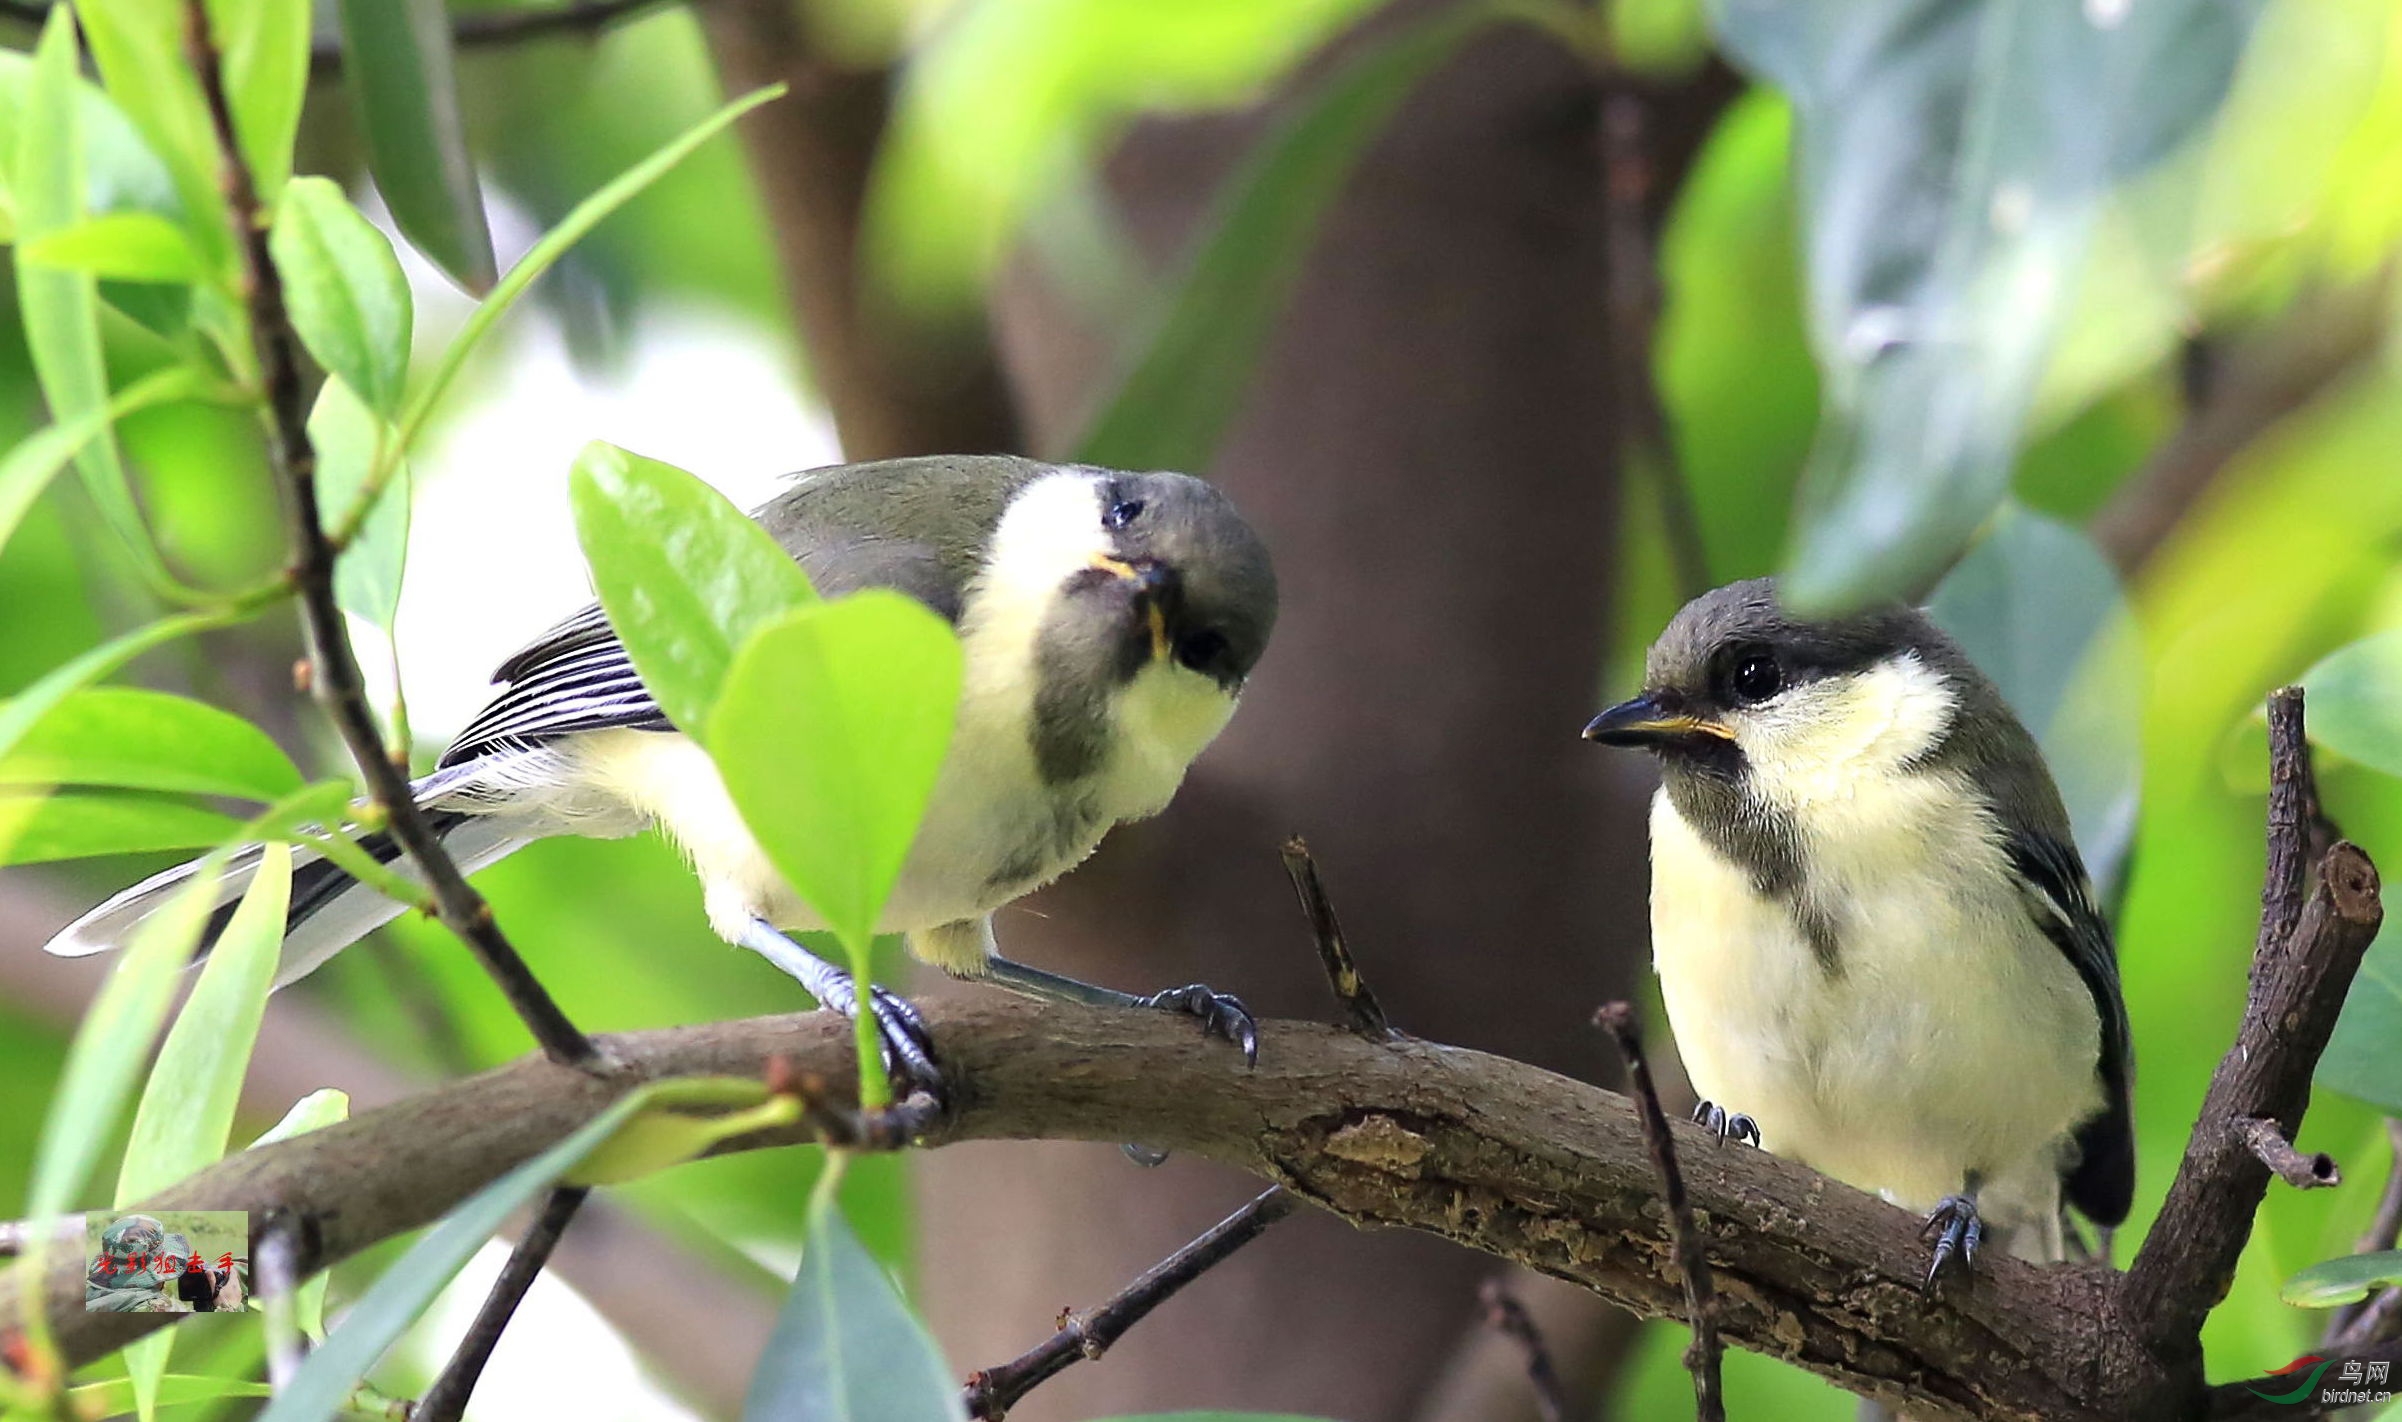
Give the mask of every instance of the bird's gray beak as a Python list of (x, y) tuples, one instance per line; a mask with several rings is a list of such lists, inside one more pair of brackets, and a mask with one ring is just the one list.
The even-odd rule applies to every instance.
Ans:
[(1600, 744), (1622, 747), (1650, 747), (1704, 736), (1732, 742), (1737, 738), (1732, 728), (1694, 713), (1681, 697), (1672, 692), (1648, 691), (1601, 713), (1584, 729), (1583, 738)]
[(1091, 560), (1093, 566), (1131, 583), (1138, 603), (1144, 610), (1151, 639), (1153, 657), (1168, 656), (1171, 641), (1167, 627), (1168, 603), (1181, 588), (1174, 570), (1154, 559), (1142, 558), (1123, 560), (1097, 553)]

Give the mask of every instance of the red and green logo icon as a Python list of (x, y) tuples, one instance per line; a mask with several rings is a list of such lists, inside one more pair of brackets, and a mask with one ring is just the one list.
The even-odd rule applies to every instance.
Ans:
[(2291, 1391), (2272, 1393), (2254, 1387), (2247, 1389), (2264, 1400), (2280, 1404), (2298, 1403), (2316, 1396), (2320, 1379), (2333, 1360), (2314, 1355), (2304, 1355), (2286, 1366), (2274, 1370), (2269, 1376), (2286, 1377), (2298, 1375), (2307, 1370), (2307, 1374)]

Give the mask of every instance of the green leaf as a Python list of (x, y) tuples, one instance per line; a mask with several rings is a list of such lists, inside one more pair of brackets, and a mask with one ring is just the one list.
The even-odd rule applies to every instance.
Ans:
[(1419, 81), (1498, 15), (1496, 9), (1459, 5), (1394, 34), (1355, 57), (1323, 82), (1302, 107), (1262, 141), (1224, 188), (1215, 216), (1159, 321), (1077, 445), (1077, 460), (1119, 468), (1204, 468), (1257, 370), (1259, 352), (1297, 277), (1311, 240), (1356, 160)]
[[(335, 572), (335, 596), (341, 608), (390, 634), (395, 622), (404, 573), (411, 515), (409, 470), (404, 460), (397, 464), (338, 559)], [(339, 375), (326, 378), (307, 426), (319, 458), (320, 509), (346, 508), (360, 498), (370, 477), (397, 443), (398, 434), (387, 421), (368, 408)], [(302, 178), (293, 183), (294, 192), (315, 179)]]
[(828, 1188), (821, 1184), (812, 1199), (799, 1269), (747, 1392), (742, 1422), (964, 1422), (959, 1385), (923, 1325), (906, 1304), (889, 1277), (854, 1235)]
[(88, 43), (108, 93), (168, 172), (193, 244), (210, 268), (231, 275), (234, 252), (230, 222), (226, 216), (215, 135), (196, 77), (185, 56), (187, 16), (183, 0), (80, 0), (76, 7)]
[(800, 609), (760, 629), (739, 651), (701, 738), (717, 760), (735, 802), (779, 872), (854, 952), (871, 938), (927, 806), (949, 744), (961, 680), (961, 655), (957, 638), (939, 616), (900, 593), (877, 589)]
[(401, 231), (418, 250), (466, 290), (480, 295), (493, 287), (496, 265), (480, 189), (466, 141), (454, 76), (450, 23), (441, 0), (342, 0), (339, 6), (347, 87), (352, 91), (374, 181)]
[[(232, 1378), (192, 1375), (168, 1375), (155, 1379), (154, 1405), (167, 1406), (206, 1402), (223, 1398), (268, 1396), (272, 1390), (267, 1384)], [(113, 1417), (136, 1409), (136, 1384), (131, 1377), (117, 1377), (69, 1388), (68, 1396), (77, 1404), (77, 1416)], [(167, 1328), (141, 1341), (154, 1342), (171, 1337), (174, 1331)]]
[(40, 266), (88, 273), (97, 277), (148, 283), (189, 283), (199, 279), (203, 268), (184, 231), (176, 224), (153, 213), (134, 211), (90, 217), (22, 244), (19, 259)]
[(2402, 629), (2370, 636), (2339, 649), (2310, 669), (2301, 680), (2306, 696), (2308, 731), (2311, 741), (2386, 774), (2402, 776)]
[(321, 366), (344, 381), (378, 413), (389, 417), (400, 409), (408, 373), (413, 313), (407, 281), (388, 240), (353, 206), (334, 182), (320, 177), (301, 177), (290, 182), (276, 208), (269, 251), (282, 278), (294, 328)]
[(370, 1286), (321, 1346), (308, 1355), (290, 1384), (260, 1416), (260, 1422), (317, 1422), (341, 1406), (393, 1342), (419, 1317), (474, 1253), (522, 1208), (642, 1109), (654, 1088), (646, 1087), (629, 1092), (561, 1141), (518, 1166), (462, 1203), (426, 1232), (410, 1250)]
[[(271, 1334), (276, 1328), (295, 1328), (317, 1343), (325, 1338), (324, 1301), (329, 1275), (321, 1270), (295, 1287), (288, 1302), (278, 1298), (261, 1300)], [(276, 1125), (252, 1142), (252, 1148), (285, 1140), (348, 1119), (350, 1103), (347, 1093), (333, 1088), (320, 1088), (297, 1102)]]
[(105, 855), (202, 848), (219, 844), (239, 831), (241, 822), (178, 798), (128, 791), (72, 791), (53, 793), (22, 789), (0, 789), (0, 865), (17, 865)]
[(2135, 830), (2140, 785), (2144, 666), (2134, 620), (2113, 567), (2087, 534), (2069, 524), (2011, 505), (1935, 591), (1927, 610), (1996, 684), (2021, 722), (2036, 735), (2070, 816), (2075, 838), (2101, 903), (2110, 903)]
[(2402, 933), (2389, 915), (2365, 955), (2348, 994), (2330, 1042), (2315, 1071), (2316, 1082), (2397, 1115), (2402, 1115)]
[[(90, 212), (147, 211), (180, 223), (184, 213), (173, 176), (122, 110), (97, 86), (79, 77), (72, 86), (83, 148), (85, 199)], [(13, 169), (36, 65), (31, 55), (0, 49), (0, 170)]]
[[(291, 853), (286, 846), (270, 842), (231, 920), (212, 948), (195, 985), (169, 1031), (139, 1101), (113, 1199), (120, 1208), (131, 1204), (222, 1158), (273, 979), (282, 942), (291, 884)], [(140, 1414), (148, 1419), (162, 1400), (161, 1386), (176, 1334), (162, 1329), (129, 1345), (124, 1356)]]
[(175, 638), (229, 624), (250, 615), (250, 608), (239, 606), (172, 615), (128, 631), (58, 667), (14, 697), (0, 703), (0, 761), (6, 760), (32, 731), (66, 699), (137, 656)]
[(2365, 1301), (2375, 1289), (2402, 1286), (2402, 1250), (2388, 1250), (2327, 1260), (2299, 1271), (2285, 1283), (2281, 1292), (2284, 1302), (2306, 1308), (2332, 1308)]
[(41, 1218), (61, 1213), (80, 1196), (121, 1115), (167, 1013), (179, 975), (198, 944), (214, 902), (221, 861), (212, 856), (185, 887), (136, 929), (76, 1032), (37, 1147), (26, 1209), (30, 1217)]
[[(728, 103), (586, 198), (537, 241), (478, 305), (437, 360), (434, 370), (398, 421), (405, 451), (458, 371), (492, 327), (533, 282), (603, 220), (668, 173), (702, 145), (753, 108), (785, 94), (784, 84), (760, 88)], [(373, 4), (375, 0), (348, 0), (353, 4)]]
[(312, 7), (308, 0), (207, 0), (212, 30), (223, 57), (225, 85), (238, 142), (262, 204), (275, 205), (290, 175), (293, 150), (309, 77)]
[(242, 718), (191, 698), (136, 688), (99, 686), (70, 694), (0, 761), (0, 786), (91, 785), (273, 801), (301, 787), (300, 773), (266, 733)]
[(705, 727), (738, 650), (762, 627), (816, 599), (804, 572), (759, 524), (702, 481), (679, 469), (597, 441), (584, 449), (571, 472), (571, 498), (580, 542), (604, 607), (650, 693), (679, 728)]
[(644, 1107), (564, 1176), (569, 1183), (588, 1186), (622, 1183), (697, 1159), (722, 1140), (793, 1123), (801, 1118), (801, 1100), (791, 1093), (771, 1093), (758, 1078), (686, 1078), (660, 1084)]
[(115, 420), (140, 409), (166, 401), (198, 397), (209, 385), (204, 376), (189, 366), (177, 365), (152, 373), (120, 393), (103, 408), (87, 411), (76, 419), (36, 431), (0, 456), (0, 548), (4, 548), (25, 514), (60, 469), (84, 447), (107, 432)]
[(1823, 616), (1925, 589), (1996, 507), (2007, 489), (2029, 406), (2084, 268), (2097, 216), (2111, 190), (2204, 126), (2223, 97), (2260, 0), (2146, 0), (2098, 22), (2095, 7), (2002, 0), (1866, 0), (1808, 6), (1783, 0), (1717, 0), (1712, 11), (1722, 43), (1736, 62), (1785, 91), (1795, 105), (1813, 344), (1825, 378), (1820, 433), (1805, 473), (1782, 591), (1796, 611)]

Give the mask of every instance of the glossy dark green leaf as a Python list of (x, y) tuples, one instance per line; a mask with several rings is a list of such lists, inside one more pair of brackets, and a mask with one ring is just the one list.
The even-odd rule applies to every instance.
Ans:
[(238, 820), (179, 798), (138, 792), (101, 790), (45, 792), (37, 789), (0, 788), (0, 865), (28, 864), (105, 855), (205, 848), (226, 841), (241, 828)]
[(740, 649), (702, 734), (750, 828), (786, 880), (856, 953), (868, 943), (916, 834), (948, 748), (963, 671), (958, 639), (939, 616), (901, 593), (872, 590), (794, 611), (758, 630)]
[(213, 33), (223, 58), (225, 86), (240, 149), (249, 167), (262, 204), (275, 205), (290, 174), (293, 149), (309, 78), (312, 7), (309, 0), (207, 0)]
[(1418, 83), (1498, 13), (1482, 6), (1460, 6), (1391, 35), (1328, 76), (1292, 117), (1271, 132), (1227, 183), (1213, 220), (1161, 316), (1117, 386), (1076, 445), (1080, 461), (1122, 468), (1204, 468), (1251, 382), (1268, 332), (1295, 281), (1311, 240), (1357, 157)]
[(413, 313), (408, 283), (388, 240), (349, 201), (336, 184), (321, 177), (301, 177), (290, 182), (276, 208), (269, 249), (283, 283), (293, 326), (317, 362), (387, 419), (399, 411), (409, 370)]
[(96, 277), (148, 283), (189, 283), (201, 277), (201, 262), (180, 226), (154, 213), (131, 211), (93, 216), (22, 244), (19, 260), (42, 266), (89, 273)]
[(2402, 936), (2390, 914), (2365, 956), (2347, 996), (2333, 1036), (2315, 1071), (2316, 1082), (2378, 1107), (2393, 1115), (2402, 1115)]
[(1808, 614), (1836, 612), (1924, 589), (2002, 500), (2027, 409), (2082, 269), (2097, 211), (2110, 189), (2198, 131), (2218, 109), (2259, 0), (2168, 0), (2132, 5), (2025, 4), (2018, 0), (1865, 0), (1812, 6), (1781, 0), (1720, 0), (1713, 11), (1722, 42), (1739, 63), (1783, 90), (1795, 103), (1814, 347), (1825, 378), (1823, 419), (1802, 490), (1784, 575), (1787, 601)]
[(455, 81), (449, 19), (441, 0), (340, 0), (346, 87), (352, 92), (374, 180), (404, 237), (433, 263), (468, 291), (479, 294), (489, 290), (498, 274), (480, 187), (467, 145)]
[[(392, 467), (383, 488), (339, 557), (334, 578), (337, 603), (346, 611), (389, 634), (396, 620), (411, 524), (410, 475), (405, 459)], [(326, 378), (307, 426), (319, 458), (319, 488), (323, 510), (346, 510), (361, 496), (371, 473), (385, 460), (399, 437), (396, 430), (358, 398), (340, 376)], [(314, 179), (296, 179), (294, 191)]]
[(2309, 1267), (2292, 1276), (2281, 1289), (2285, 1303), (2304, 1308), (2334, 1308), (2363, 1301), (2375, 1290), (2402, 1285), (2402, 1250), (2387, 1250), (2332, 1259)]
[(747, 1392), (742, 1422), (965, 1422), (958, 1383), (922, 1325), (883, 1269), (859, 1242), (829, 1192), (822, 1188), (813, 1196), (800, 1267)]
[(336, 1412), (391, 1345), (420, 1316), (471, 1257), (520, 1210), (643, 1107), (651, 1087), (628, 1092), (574, 1132), (485, 1187), (442, 1218), (364, 1292), (319, 1348), (311, 1351), (293, 1379), (260, 1416), (260, 1422), (318, 1422)]
[(2083, 531), (2043, 515), (2010, 506), (1936, 590), (1927, 610), (1996, 684), (2022, 723), (2035, 733), (2068, 810), (2076, 839), (2101, 902), (2110, 903), (2135, 830), (2140, 786), (2144, 666), (2133, 617), (2112, 565)]
[(191, 698), (137, 688), (98, 686), (69, 695), (0, 760), (0, 786), (86, 785), (273, 801), (301, 787), (301, 775), (268, 734), (240, 717)]
[(706, 726), (737, 653), (756, 630), (815, 600), (802, 570), (755, 521), (708, 485), (682, 470), (596, 441), (580, 454), (571, 476), (571, 496), (580, 542), (601, 600), (651, 694), (678, 727)]
[(2308, 732), (2311, 740), (2346, 757), (2390, 775), (2402, 776), (2402, 629), (2368, 637), (2341, 648), (2310, 669), (2300, 681), (2306, 693)]

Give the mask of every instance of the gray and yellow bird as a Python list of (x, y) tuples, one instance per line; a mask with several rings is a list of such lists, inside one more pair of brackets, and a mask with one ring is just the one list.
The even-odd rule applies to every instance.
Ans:
[[(1144, 997), (1093, 987), (998, 956), (991, 914), (1077, 865), (1114, 825), (1158, 813), (1231, 714), (1277, 618), (1277, 587), (1266, 547), (1219, 491), (1190, 476), (1053, 465), (1007, 456), (914, 457), (803, 473), (754, 515), (828, 598), (876, 586), (906, 593), (950, 621), (964, 646), (964, 681), (953, 739), (928, 810), (880, 926), (942, 970), (1047, 998), (1185, 1011), (1253, 1055), (1256, 1027), (1238, 1000), (1197, 985)], [(684, 850), (703, 886), (710, 923), (723, 938), (762, 953), (829, 1007), (857, 1011), (850, 978), (787, 935), (824, 925), (786, 885), (748, 830), (704, 750), (667, 721), (597, 603), (556, 626), (498, 668), (500, 691), (414, 788), (454, 856), (474, 870), (546, 835), (621, 836), (656, 825)], [(402, 910), (328, 861), (313, 858), (296, 872), (279, 982), (296, 979)], [(74, 956), (116, 946), (194, 870), (188, 864), (121, 893), (60, 933), (49, 950)], [(869, 1001), (895, 1068), (931, 1081), (930, 1043), (907, 1003), (877, 988)], [(228, 910), (249, 876), (235, 871), (220, 888)], [(368, 847), (389, 862), (397, 849), (377, 836)]]
[(1593, 720), (1587, 739), (1654, 750), (1664, 770), (1651, 815), (1653, 952), (1669, 1018), (1707, 1123), (1930, 1215), (1931, 1282), (1955, 1255), (1966, 1266), (1990, 1220), (2025, 1258), (2063, 1257), (2063, 1199), (2106, 1231), (2129, 1213), (2134, 1177), (2129, 1033), (2110, 930), (2096, 905), (2057, 790), (2034, 740), (1959, 647), (1919, 611), (1896, 605), (1824, 622), (1790, 616), (1765, 578), (1720, 588), (1683, 607), (1649, 651), (1643, 693)]

